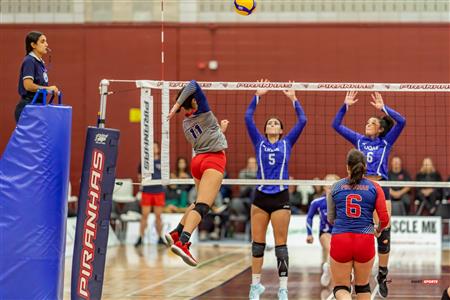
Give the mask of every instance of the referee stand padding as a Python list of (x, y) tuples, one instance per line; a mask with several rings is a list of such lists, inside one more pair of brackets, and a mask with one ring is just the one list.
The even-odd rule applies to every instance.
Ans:
[(72, 108), (67, 106), (47, 105), (38, 104), (26, 106), (0, 160), (0, 299), (63, 299), (63, 293), (67, 197), (70, 161)]

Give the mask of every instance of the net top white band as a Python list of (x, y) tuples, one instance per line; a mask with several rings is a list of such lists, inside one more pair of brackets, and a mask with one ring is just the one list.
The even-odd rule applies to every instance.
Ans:
[[(450, 83), (324, 83), (297, 82), (293, 83), (285, 82), (199, 82), (199, 85), (205, 90), (254, 90), (259, 89), (282, 90), (290, 89), (300, 91), (361, 91), (375, 91), (398, 92), (450, 92)], [(111, 82), (120, 82), (135, 83), (137, 88), (145, 88), (162, 89), (164, 82), (168, 84), (169, 89), (180, 89), (188, 83), (185, 81), (166, 81), (144, 80), (107, 80)]]
[[(255, 186), (263, 184), (266, 185), (284, 185), (307, 186), (328, 186), (332, 185), (336, 181), (316, 180), (269, 180), (235, 179), (224, 179), (222, 183), (225, 185), (246, 185)], [(376, 181), (380, 186), (397, 187), (422, 187), (445, 188), (450, 188), (450, 182), (435, 182), (413, 181)], [(194, 185), (194, 179), (180, 179), (158, 180), (152, 180), (148, 178), (143, 180), (142, 185), (149, 186), (153, 185), (157, 185), (182, 184), (190, 184)]]

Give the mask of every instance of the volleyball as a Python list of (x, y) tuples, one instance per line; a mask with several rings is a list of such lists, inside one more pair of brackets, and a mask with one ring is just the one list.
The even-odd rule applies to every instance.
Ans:
[(255, 9), (256, 7), (256, 1), (252, 0), (234, 0), (235, 10), (238, 14), (246, 16), (250, 15)]

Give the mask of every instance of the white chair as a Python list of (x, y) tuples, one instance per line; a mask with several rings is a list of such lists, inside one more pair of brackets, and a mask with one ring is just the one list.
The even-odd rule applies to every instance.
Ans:
[(136, 201), (133, 195), (133, 184), (132, 179), (128, 178), (124, 179), (116, 179), (112, 197), (113, 201), (120, 203), (128, 203)]
[(133, 181), (129, 177), (124, 179), (116, 179), (112, 197), (113, 203), (113, 209), (111, 219), (113, 219), (115, 226), (115, 230), (118, 237), (121, 242), (124, 242), (126, 239), (126, 227), (128, 222), (140, 221), (141, 217), (140, 213), (133, 212), (128, 209), (129, 205), (127, 205), (135, 202), (135, 198), (133, 194)]

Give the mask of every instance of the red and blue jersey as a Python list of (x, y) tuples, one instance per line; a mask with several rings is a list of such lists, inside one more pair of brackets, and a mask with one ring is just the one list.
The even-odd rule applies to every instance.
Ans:
[(380, 222), (379, 227), (381, 229), (386, 227), (389, 221), (389, 217), (387, 212), (384, 193), (379, 184), (373, 181), (364, 178), (357, 184), (353, 186), (349, 185), (349, 178), (345, 178), (333, 184), (332, 188), (327, 200), (328, 210), (328, 219), (333, 226), (332, 234), (345, 233), (361, 233), (370, 234), (374, 232), (373, 216), (373, 212), (376, 211), (379, 217)]
[[(245, 114), (245, 121), (248, 133), (252, 141), (255, 150), (258, 166), (257, 175), (257, 179), (273, 179), (286, 180), (289, 178), (288, 171), (288, 166), (292, 147), (293, 147), (300, 135), (307, 122), (306, 116), (299, 102), (295, 101), (293, 102), (298, 121), (287, 135), (274, 143), (270, 143), (268, 139), (259, 132), (254, 122), (254, 112), (260, 99), (260, 96), (254, 96)], [(260, 185), (257, 190), (267, 194), (274, 194), (286, 190), (288, 186), (282, 185)]]
[(344, 104), (337, 113), (332, 125), (337, 132), (347, 140), (353, 144), (355, 148), (364, 153), (367, 161), (367, 175), (372, 175), (381, 176), (383, 179), (388, 180), (388, 160), (390, 152), (394, 143), (398, 138), (404, 128), (406, 121), (404, 117), (394, 110), (384, 105), (383, 110), (387, 115), (396, 121), (396, 123), (384, 137), (379, 137), (372, 139), (366, 136), (356, 132), (341, 124), (345, 114), (348, 109), (347, 105)]
[(309, 208), (307, 216), (307, 225), (306, 223), (307, 229), (307, 233), (308, 235), (312, 235), (312, 233), (313, 219), (316, 214), (318, 214), (320, 218), (320, 227), (319, 231), (329, 233), (331, 233), (333, 226), (328, 222), (327, 217), (327, 205), (326, 198), (327, 197), (323, 196), (312, 201)]

